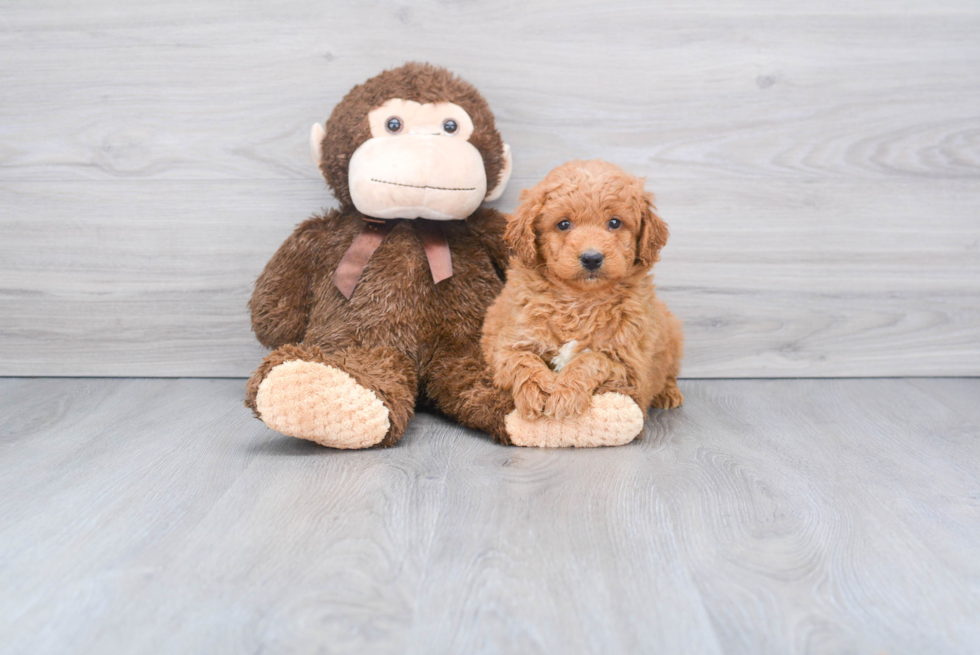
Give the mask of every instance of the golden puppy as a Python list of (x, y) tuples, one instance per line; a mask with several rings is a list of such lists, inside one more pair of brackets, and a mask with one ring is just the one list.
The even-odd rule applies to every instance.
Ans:
[(504, 238), (513, 252), (504, 290), (486, 314), (481, 345), (498, 387), (512, 392), (519, 415), (529, 420), (543, 415), (558, 420), (586, 412), (595, 393), (616, 392), (630, 396), (645, 413), (649, 407), (675, 408), (684, 402), (676, 381), (682, 355), (682, 325), (655, 295), (650, 271), (668, 237), (667, 225), (654, 212), (652, 195), (644, 190), (644, 181), (605, 161), (571, 161), (551, 171), (537, 186), (521, 193), (519, 206), (510, 218)]

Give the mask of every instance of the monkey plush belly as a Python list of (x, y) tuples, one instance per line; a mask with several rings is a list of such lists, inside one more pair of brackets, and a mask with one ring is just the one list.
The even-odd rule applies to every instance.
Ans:
[(318, 272), (312, 305), (304, 342), (333, 350), (353, 346), (373, 347), (382, 346), (398, 350), (417, 362), (423, 358), (427, 345), (437, 341), (477, 339), (486, 309), (496, 296), (502, 285), (483, 246), (461, 224), (449, 230), (448, 237), (454, 271), (453, 276), (435, 285), (417, 230), (412, 221), (403, 221), (392, 230), (371, 257), (350, 300), (343, 297), (332, 283), (332, 275), (337, 263), (326, 265)]
[(421, 323), (428, 313), (427, 288), (432, 286), (427, 260), (411, 225), (403, 224), (395, 227), (370, 259), (350, 300), (343, 297), (331, 279), (339, 259), (318, 272), (314, 304), (311, 308), (305, 342), (336, 349), (352, 346), (390, 346), (413, 357), (418, 351)]

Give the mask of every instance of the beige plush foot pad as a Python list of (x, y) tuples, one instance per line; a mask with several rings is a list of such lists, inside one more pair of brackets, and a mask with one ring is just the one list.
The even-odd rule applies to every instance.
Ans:
[(328, 447), (348, 449), (367, 448), (380, 442), (386, 435), (390, 426), (387, 408), (372, 391), (361, 386), (347, 373), (334, 367), (318, 363), (294, 360), (273, 367), (259, 387), (256, 399), (257, 410), (268, 427), (285, 435), (313, 441)]
[(534, 447), (589, 447), (622, 445), (628, 443), (642, 432), (645, 414), (630, 397), (617, 393), (605, 393), (593, 396), (591, 408), (579, 416), (559, 421), (547, 418), (531, 420), (522, 418), (516, 411), (510, 413), (505, 420), (506, 431), (514, 445)]

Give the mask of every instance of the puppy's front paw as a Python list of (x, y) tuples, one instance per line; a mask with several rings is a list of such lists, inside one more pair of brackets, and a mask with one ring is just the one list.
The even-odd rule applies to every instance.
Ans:
[(547, 400), (544, 410), (545, 415), (557, 420), (562, 420), (569, 417), (579, 416), (588, 410), (591, 404), (592, 398), (592, 393), (563, 384), (558, 384)]
[(539, 382), (532, 378), (526, 382), (519, 388), (515, 390), (513, 396), (516, 409), (520, 416), (529, 420), (537, 418), (543, 414), (548, 399), (548, 395)]

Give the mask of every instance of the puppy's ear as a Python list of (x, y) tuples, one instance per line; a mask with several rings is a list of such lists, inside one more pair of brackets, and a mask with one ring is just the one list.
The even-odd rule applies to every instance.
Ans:
[(534, 188), (522, 190), (519, 197), (520, 203), (512, 215), (508, 216), (508, 223), (504, 235), (504, 240), (511, 250), (516, 259), (525, 266), (532, 267), (536, 265), (538, 257), (535, 226), (536, 219), (543, 209), (547, 194), (540, 184)]
[(653, 194), (643, 191), (642, 186), (643, 182), (641, 179), (637, 202), (641, 218), (641, 223), (638, 237), (637, 250), (635, 265), (644, 269), (650, 269), (659, 259), (659, 252), (666, 244), (669, 234), (667, 225), (656, 213)]

